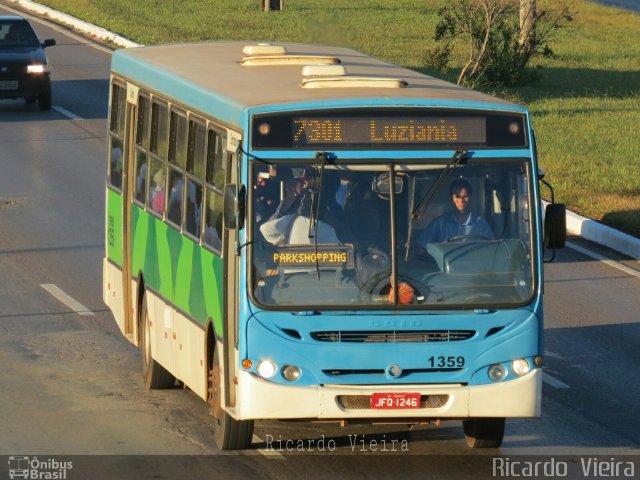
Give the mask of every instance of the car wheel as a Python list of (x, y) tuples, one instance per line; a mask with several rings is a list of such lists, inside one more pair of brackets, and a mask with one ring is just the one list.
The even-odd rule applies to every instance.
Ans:
[(38, 96), (38, 102), (39, 110), (44, 111), (50, 110), (52, 105), (52, 98), (51, 85), (47, 89)]

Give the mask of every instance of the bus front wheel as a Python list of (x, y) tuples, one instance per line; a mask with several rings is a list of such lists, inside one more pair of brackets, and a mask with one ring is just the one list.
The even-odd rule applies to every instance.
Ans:
[(505, 423), (505, 418), (476, 418), (463, 421), (463, 428), (467, 445), (471, 448), (498, 448), (502, 443), (504, 435)]
[(233, 418), (224, 410), (221, 395), (221, 386), (222, 377), (220, 373), (219, 356), (218, 348), (216, 348), (213, 357), (213, 365), (209, 372), (209, 383), (208, 387), (209, 393), (209, 401), (214, 419), (214, 436), (216, 444), (220, 450), (238, 450), (248, 448), (251, 444), (254, 428), (254, 424), (253, 420), (248, 420), (240, 421)]
[(150, 324), (147, 306), (147, 297), (144, 295), (141, 308), (142, 315), (140, 328), (141, 336), (141, 340), (140, 344), (144, 384), (147, 389), (164, 389), (172, 387), (175, 383), (175, 377), (170, 373), (161, 365), (153, 359), (151, 348), (151, 339)]

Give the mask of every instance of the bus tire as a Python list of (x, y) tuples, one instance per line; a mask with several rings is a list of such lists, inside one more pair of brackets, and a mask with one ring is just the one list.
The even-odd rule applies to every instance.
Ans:
[(208, 397), (213, 417), (214, 437), (217, 447), (221, 450), (235, 450), (246, 449), (251, 445), (254, 428), (254, 420), (249, 420), (239, 421), (231, 417), (224, 409), (222, 405), (221, 390), (220, 385), (221, 381), (218, 347), (214, 351), (212, 367), (209, 372), (208, 391), (209, 389)]
[(151, 348), (151, 338), (150, 325), (147, 304), (147, 298), (144, 294), (141, 309), (141, 326), (140, 324), (141, 340), (140, 345), (144, 385), (146, 389), (164, 389), (172, 387), (175, 383), (175, 377), (170, 373), (161, 365), (153, 359)]
[(471, 448), (498, 448), (502, 443), (504, 435), (505, 423), (505, 418), (476, 418), (463, 421), (463, 428), (467, 445)]

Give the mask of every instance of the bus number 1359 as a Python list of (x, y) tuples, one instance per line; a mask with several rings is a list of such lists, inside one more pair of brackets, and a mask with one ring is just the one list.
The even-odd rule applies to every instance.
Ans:
[(428, 358), (428, 363), (431, 368), (460, 368), (464, 367), (465, 363), (464, 357), (460, 356), (432, 356)]

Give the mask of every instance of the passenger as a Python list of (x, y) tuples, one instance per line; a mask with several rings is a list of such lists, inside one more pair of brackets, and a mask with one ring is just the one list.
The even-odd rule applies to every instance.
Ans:
[(299, 209), (303, 195), (311, 182), (304, 169), (296, 175), (294, 175), (290, 178), (285, 174), (278, 177), (283, 185), (283, 194), (275, 211), (268, 220), (277, 219), (290, 214), (295, 214)]
[(172, 174), (172, 185), (169, 193), (167, 218), (176, 225), (181, 225), (182, 199), (184, 180), (182, 176)]
[[(315, 243), (313, 228), (310, 229), (311, 191), (306, 191), (301, 198), (300, 205), (297, 212), (285, 215), (281, 217), (271, 219), (260, 226), (260, 230), (266, 240), (273, 245), (298, 245), (311, 244)], [(319, 209), (319, 218), (317, 224), (317, 243), (322, 244), (339, 244), (341, 243), (336, 234), (334, 228), (322, 220), (324, 216), (324, 209)]]
[(164, 210), (165, 194), (165, 176), (164, 169), (160, 168), (153, 176), (154, 186), (152, 193), (152, 210), (158, 213), (162, 214)]
[(135, 191), (136, 199), (142, 203), (143, 203), (146, 195), (146, 183), (147, 169), (147, 165), (146, 161), (140, 165), (136, 181)]
[(254, 186), (255, 204), (255, 218), (258, 225), (262, 224), (274, 214), (278, 205), (279, 190), (276, 178), (277, 174), (276, 166), (272, 165), (265, 171), (259, 171), (257, 175), (256, 182)]
[(470, 183), (462, 179), (452, 181), (450, 188), (451, 199), (454, 209), (452, 212), (446, 213), (435, 219), (420, 236), (418, 240), (421, 246), (425, 246), (430, 243), (436, 243), (453, 240), (457, 237), (472, 236), (480, 239), (493, 240), (495, 235), (488, 223), (481, 217), (472, 213), (470, 209), (472, 190)]
[(122, 147), (119, 143), (117, 144), (115, 142), (111, 149), (111, 167), (110, 180), (112, 185), (120, 190), (122, 187), (122, 180), (123, 160)]
[(339, 184), (334, 194), (330, 196), (331, 224), (335, 225), (338, 236), (344, 243), (354, 243), (362, 247), (371, 246), (379, 246), (378, 238), (381, 232), (380, 212), (382, 211), (379, 202), (371, 188), (371, 179), (362, 174), (358, 175), (354, 172), (340, 172), (339, 177)]
[(186, 229), (188, 232), (197, 237), (200, 237), (200, 223), (202, 196), (202, 188), (191, 181), (188, 181), (187, 186)]

